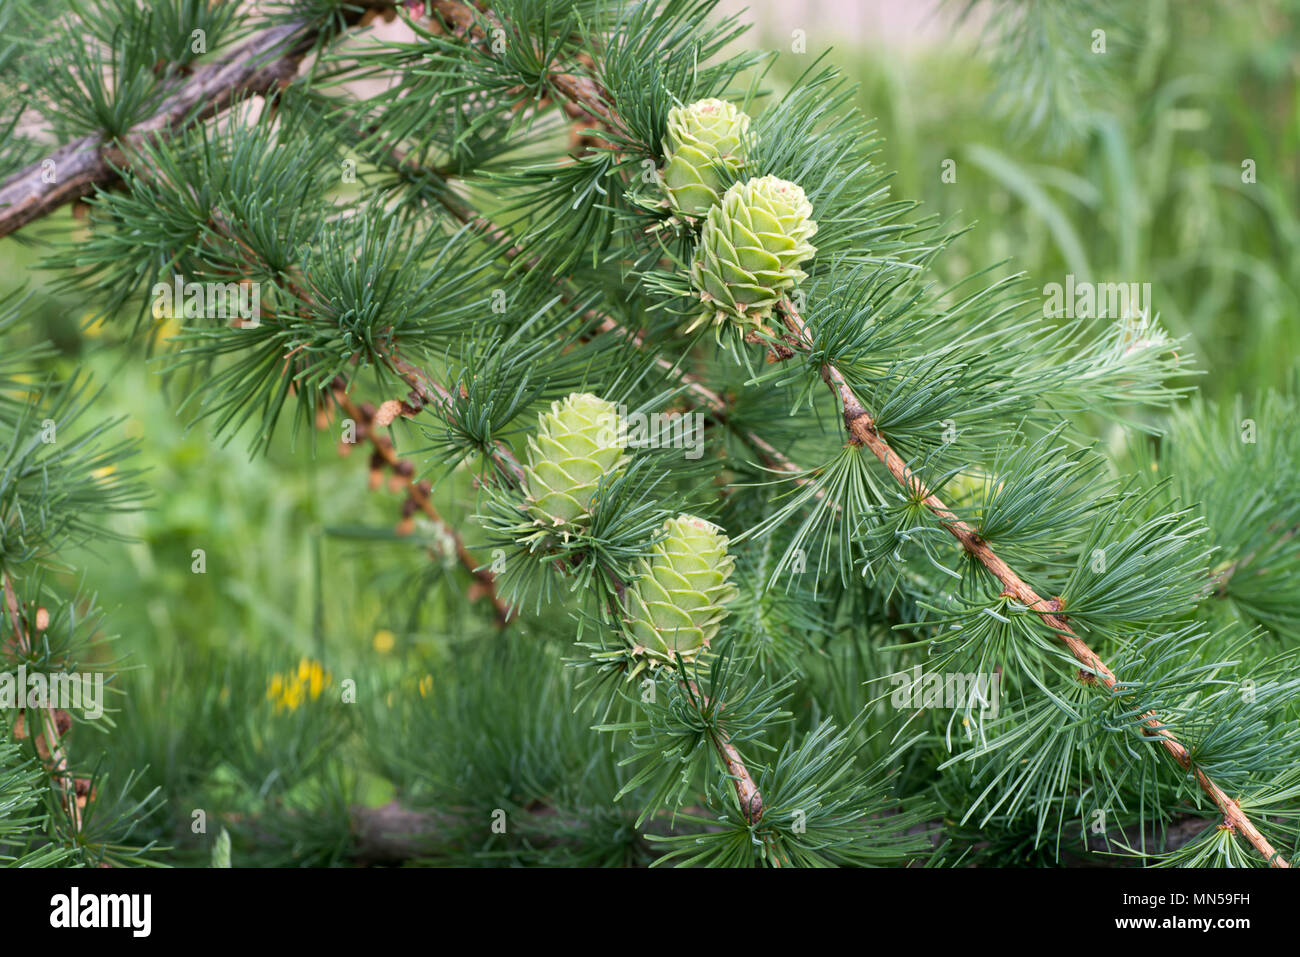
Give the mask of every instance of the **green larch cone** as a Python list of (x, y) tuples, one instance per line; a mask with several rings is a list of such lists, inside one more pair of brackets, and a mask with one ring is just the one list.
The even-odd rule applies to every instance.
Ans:
[(662, 143), (666, 159), (661, 180), (674, 212), (686, 216), (702, 217), (719, 202), (722, 183), (721, 167), (733, 171), (740, 169), (744, 163), (745, 136), (750, 122), (749, 116), (729, 102), (710, 97), (683, 107), (673, 107), (668, 114), (667, 133)]
[(529, 513), (547, 526), (571, 526), (585, 518), (591, 511), (592, 499), (602, 477), (614, 475), (625, 467), (627, 460), (621, 440), (619, 417), (615, 404), (588, 393), (575, 393), (553, 403), (549, 412), (540, 414), (537, 434), (528, 438), (527, 464), (524, 469)]
[(627, 627), (635, 643), (634, 650), (660, 662), (672, 662), (676, 652), (688, 663), (706, 650), (729, 612), (726, 606), (738, 591), (729, 581), (735, 560), (727, 552), (728, 539), (717, 526), (691, 515), (682, 515), (665, 523), (666, 537), (655, 545), (650, 559), (640, 561), (639, 575), (626, 592)]
[(815, 254), (815, 248), (807, 241), (817, 232), (817, 224), (811, 219), (812, 207), (800, 186), (772, 175), (733, 185), (725, 193), (720, 204), (709, 210), (691, 269), (691, 281), (717, 322), (729, 318), (743, 325), (757, 325), (768, 318), (779, 299), (807, 275), (798, 267)]

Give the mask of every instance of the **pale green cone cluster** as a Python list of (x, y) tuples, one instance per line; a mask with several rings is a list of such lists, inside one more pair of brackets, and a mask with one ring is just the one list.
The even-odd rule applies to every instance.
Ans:
[(731, 319), (743, 325), (757, 325), (767, 319), (780, 298), (807, 276), (799, 266), (815, 254), (815, 248), (809, 241), (818, 230), (812, 218), (812, 207), (800, 186), (774, 176), (766, 176), (733, 185), (707, 215), (691, 269), (691, 281), (716, 320)]
[(729, 613), (726, 605), (736, 597), (737, 589), (729, 581), (735, 560), (728, 554), (728, 539), (717, 526), (691, 515), (682, 515), (665, 523), (666, 538), (655, 544), (650, 559), (640, 561), (639, 576), (626, 591), (627, 628), (635, 643), (634, 650), (660, 662), (673, 662), (675, 653), (688, 663), (705, 652)]
[(591, 513), (594, 495), (602, 478), (614, 476), (626, 466), (627, 459), (621, 440), (619, 416), (615, 404), (588, 393), (575, 393), (553, 402), (550, 411), (540, 414), (537, 432), (528, 439), (527, 461), (524, 471), (529, 512), (544, 525), (561, 527), (579, 524)]
[(702, 217), (719, 202), (724, 170), (737, 171), (744, 165), (745, 138), (751, 118), (733, 104), (716, 98), (709, 98), (670, 110), (663, 146), (666, 159), (661, 180), (672, 209), (681, 216)]

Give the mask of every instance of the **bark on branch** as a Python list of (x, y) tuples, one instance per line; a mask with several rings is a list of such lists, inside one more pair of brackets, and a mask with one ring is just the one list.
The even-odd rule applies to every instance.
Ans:
[[(132, 151), (155, 137), (167, 135), (225, 111), (242, 95), (267, 93), (288, 84), (296, 74), (301, 60), (312, 49), (320, 35), (320, 26), (305, 21), (276, 25), (254, 35), (220, 60), (199, 67), (183, 78), (150, 117), (116, 140), (95, 133), (66, 144), (0, 183), (0, 239), (67, 203), (85, 197), (119, 179), (116, 169), (125, 166)], [(349, 25), (365, 19), (360, 10), (372, 12), (396, 7), (398, 0), (348, 0), (355, 9), (344, 14)]]
[(88, 135), (63, 146), (0, 184), (0, 238), (72, 201), (89, 196), (95, 189), (116, 181), (129, 153), (153, 138), (174, 132), (189, 124), (202, 121), (227, 109), (241, 94), (269, 92), (292, 79), (303, 56), (311, 49), (317, 35), (315, 30), (300, 23), (275, 26), (255, 35), (222, 60), (196, 69), (162, 104), (158, 112), (119, 140), (110, 141), (100, 134)]

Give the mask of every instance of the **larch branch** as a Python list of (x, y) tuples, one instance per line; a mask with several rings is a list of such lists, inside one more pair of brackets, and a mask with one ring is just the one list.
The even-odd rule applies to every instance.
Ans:
[[(758, 824), (763, 812), (762, 795), (739, 752), (722, 731), (713, 728), (710, 732), (710, 738), (725, 766), (735, 789), (739, 806), (750, 824)], [(403, 360), (394, 360), (395, 367), (415, 392), (412, 397), (433, 403), (449, 404), (451, 400), (450, 393), (425, 371)], [(522, 485), (523, 470), (518, 461), (504, 444), (499, 443), (491, 454), (503, 471), (517, 476)], [(691, 698), (702, 708), (707, 707), (707, 700), (697, 692)]]
[[(870, 414), (863, 406), (839, 369), (828, 361), (821, 366), (821, 377), (840, 402), (847, 432), (854, 443), (868, 447), (905, 489), (924, 504), (950, 533), (1003, 585), (1005, 594), (1039, 615), (1064, 643), (1079, 663), (1109, 690), (1114, 691), (1120, 683), (1112, 671), (1073, 629), (1061, 612), (1059, 603), (1044, 599), (1001, 558), (971, 525), (958, 518), (922, 481), (879, 433)], [(1153, 712), (1144, 716), (1144, 734), (1159, 739), (1160, 744), (1182, 768), (1192, 771), (1201, 789), (1223, 813), (1226, 824), (1249, 841), (1272, 867), (1286, 868), (1290, 866), (1241, 809), (1201, 768), (1195, 767), (1190, 752)], [(814, 343), (812, 332), (787, 298), (780, 305), (787, 326), (801, 345), (811, 351)]]
[[(252, 36), (221, 60), (199, 67), (179, 82), (176, 89), (162, 102), (155, 114), (115, 140), (98, 133), (81, 137), (13, 175), (0, 186), (0, 238), (68, 204), (116, 181), (131, 152), (154, 138), (171, 134), (229, 109), (242, 95), (268, 93), (292, 81), (303, 58), (311, 51), (320, 34), (319, 27), (302, 21), (273, 26)], [(373, 11), (395, 5), (387, 0), (348, 0), (352, 6)], [(356, 12), (346, 14), (349, 24), (362, 18)]]
[(242, 93), (266, 93), (292, 78), (302, 57), (309, 51), (317, 33), (299, 23), (276, 26), (255, 35), (221, 61), (196, 69), (162, 105), (157, 113), (116, 142), (100, 134), (88, 135), (65, 145), (9, 178), (0, 188), (0, 238), (76, 199), (80, 199), (116, 181), (127, 153), (155, 137), (176, 131), (190, 123), (199, 122), (229, 108)]

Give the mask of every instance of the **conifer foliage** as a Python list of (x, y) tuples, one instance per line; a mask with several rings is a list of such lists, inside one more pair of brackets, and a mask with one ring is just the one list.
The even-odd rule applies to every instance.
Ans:
[[(405, 573), (433, 550), (402, 547), (432, 526), (453, 565), (428, 576), (449, 640), (397, 673), (348, 656), (279, 673), (259, 660), (135, 662), (100, 740), (67, 710), (4, 710), (0, 751), (0, 860), (27, 864), (203, 861), (211, 843), (189, 828), (196, 807), (221, 817), (221, 859), (251, 862), (804, 866), (1067, 862), (1288, 866), (1300, 841), (1300, 616), (1300, 546), (1293, 399), (1274, 395), (1257, 415), (1264, 444), (1236, 442), (1236, 416), (1186, 399), (1196, 361), (1149, 316), (1050, 322), (1018, 278), (941, 282), (935, 264), (960, 237), (890, 191), (876, 133), (833, 68), (817, 59), (788, 90), (770, 80), (771, 55), (726, 52), (745, 27), (704, 0), (434, 0), (400, 5), (344, 0), (239, 5), (211, 0), (65, 0), (51, 4), (4, 3), (0, 235), (42, 244), (40, 268), (151, 352), (184, 420), (260, 454), (351, 455), (336, 471), (401, 491), (398, 529), (336, 528), (381, 543)], [(89, 386), (43, 378), (50, 350), (22, 345), (31, 304), (11, 301), (0, 329), (0, 547), (2, 667), (54, 673), (113, 669), (101, 622), (59, 550), (109, 534), (103, 515), (140, 506), (147, 487), (114, 423), (96, 423)], [(1097, 422), (1123, 422), (1133, 451), (1099, 447)], [(371, 801), (356, 769), (384, 782), (393, 803)], [(68, 202), (82, 219), (55, 225)]]

